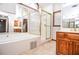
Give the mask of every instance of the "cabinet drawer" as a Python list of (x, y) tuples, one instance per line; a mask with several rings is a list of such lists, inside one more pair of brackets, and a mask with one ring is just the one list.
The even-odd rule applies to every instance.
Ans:
[(79, 40), (79, 35), (77, 34), (67, 34), (67, 38), (77, 40)]
[(64, 33), (58, 33), (57, 31), (57, 38), (64, 38)]

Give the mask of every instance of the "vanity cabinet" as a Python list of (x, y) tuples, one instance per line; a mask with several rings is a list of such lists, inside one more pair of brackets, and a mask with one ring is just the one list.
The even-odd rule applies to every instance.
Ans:
[(56, 35), (56, 54), (59, 55), (79, 55), (79, 34), (78, 33), (64, 32), (57, 32)]

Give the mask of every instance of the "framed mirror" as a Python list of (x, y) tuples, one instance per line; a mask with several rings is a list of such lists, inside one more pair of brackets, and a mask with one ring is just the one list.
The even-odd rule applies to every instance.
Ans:
[(54, 12), (53, 13), (53, 26), (56, 27), (60, 27), (61, 21), (60, 22), (61, 18), (61, 10), (59, 10)]
[(75, 23), (76, 28), (79, 28), (79, 20), (76, 20)]

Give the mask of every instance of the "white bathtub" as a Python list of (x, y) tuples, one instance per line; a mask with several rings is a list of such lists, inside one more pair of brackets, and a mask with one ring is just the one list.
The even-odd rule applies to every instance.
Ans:
[(33, 41), (39, 41), (40, 40), (40, 36), (38, 35), (34, 35), (27, 33), (4, 33), (6, 34), (2, 33), (0, 35), (0, 55), (12, 55), (13, 53), (13, 55), (21, 53), (24, 51), (28, 51), (30, 48), (30, 43)]

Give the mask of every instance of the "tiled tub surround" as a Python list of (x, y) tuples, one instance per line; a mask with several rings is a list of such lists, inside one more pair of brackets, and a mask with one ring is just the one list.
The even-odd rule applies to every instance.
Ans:
[(40, 36), (38, 35), (34, 35), (27, 33), (1, 33), (0, 36), (0, 55), (14, 55), (22, 53), (23, 51), (27, 51), (31, 49), (31, 42), (33, 42), (33, 41), (37, 42), (37, 46), (41, 44), (39, 43), (40, 41)]

